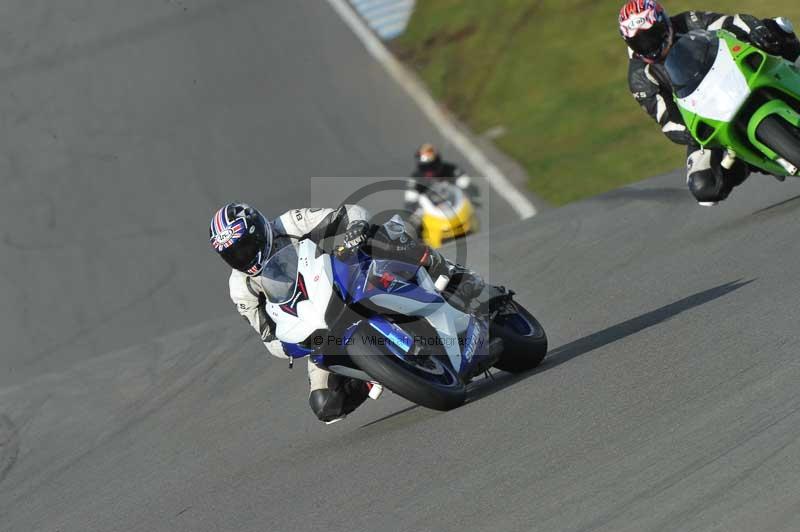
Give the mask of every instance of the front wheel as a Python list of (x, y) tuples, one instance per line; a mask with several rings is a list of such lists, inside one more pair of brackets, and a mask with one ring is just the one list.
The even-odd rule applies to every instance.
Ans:
[(443, 355), (434, 354), (404, 358), (400, 358), (384, 346), (374, 345), (378, 342), (371, 341), (374, 337), (374, 332), (367, 327), (362, 326), (354, 337), (354, 341), (348, 348), (348, 353), (356, 365), (388, 389), (412, 402), (431, 409), (445, 411), (460, 407), (466, 401), (466, 388)]
[(756, 135), (762, 142), (796, 167), (800, 168), (800, 129), (790, 124), (778, 115), (771, 115), (763, 119), (756, 129)]
[(490, 333), (492, 337), (500, 337), (503, 341), (503, 351), (499, 360), (494, 364), (494, 368), (513, 373), (518, 373), (530, 370), (538, 366), (546, 356), (548, 345), (546, 334), (538, 320), (520, 304), (512, 300), (507, 305), (507, 309), (495, 317), (490, 326)]

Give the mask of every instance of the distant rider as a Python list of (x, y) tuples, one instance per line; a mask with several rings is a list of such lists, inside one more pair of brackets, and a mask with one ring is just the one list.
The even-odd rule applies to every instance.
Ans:
[(713, 30), (724, 29), (733, 33), (740, 39), (751, 43), (770, 54), (780, 55), (794, 63), (800, 55), (800, 44), (789, 21), (785, 19), (759, 19), (745, 14), (729, 15), (699, 11), (687, 11), (670, 18), (660, 3), (654, 0), (631, 0), (621, 8), (619, 16), (620, 33), (629, 47), (629, 85), (633, 96), (643, 108), (661, 127), (664, 134), (673, 142), (687, 146), (687, 182), (690, 190), (700, 205), (709, 206), (727, 198), (733, 188), (743, 183), (750, 173), (749, 165), (738, 160), (729, 171), (720, 166), (725, 154), (724, 150), (701, 149), (687, 129), (673, 97), (672, 87), (663, 63), (672, 45), (682, 35), (696, 29)]
[(407, 211), (419, 216), (418, 207), (420, 193), (424, 194), (431, 185), (438, 181), (444, 181), (452, 183), (459, 187), (474, 203), (478, 197), (478, 192), (470, 177), (463, 172), (457, 165), (443, 160), (440, 153), (433, 144), (425, 143), (418, 148), (414, 155), (416, 166), (409, 180), (405, 195), (405, 207)]
[[(256, 209), (244, 203), (229, 203), (215, 213), (210, 223), (210, 242), (212, 247), (232, 269), (229, 281), (230, 296), (239, 312), (259, 334), (270, 353), (281, 358), (288, 358), (281, 343), (274, 335), (275, 325), (266, 312), (266, 292), (260, 281), (259, 275), (268, 259), (276, 252), (292, 242), (292, 237), (309, 238), (323, 247), (336, 236), (343, 236), (343, 245), (349, 249), (361, 248), (374, 256), (394, 259), (424, 266), (434, 280), (443, 275), (452, 278), (450, 290), (464, 300), (477, 296), (484, 286), (483, 280), (473, 272), (448, 262), (441, 254), (405, 235), (403, 224), (398, 218), (379, 226), (371, 224), (366, 210), (356, 205), (348, 205), (333, 209), (306, 208), (290, 210), (274, 220), (269, 220)], [(320, 420), (329, 423), (341, 419), (365, 401), (368, 396), (370, 385), (362, 381), (333, 374), (318, 367), (309, 360), (310, 406)]]

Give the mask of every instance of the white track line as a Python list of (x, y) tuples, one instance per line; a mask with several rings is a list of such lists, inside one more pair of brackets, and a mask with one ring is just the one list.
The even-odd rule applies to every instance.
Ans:
[(388, 50), (364, 23), (345, 0), (327, 0), (330, 5), (350, 28), (369, 52), (387, 71), (393, 78), (410, 96), (444, 137), (459, 150), (476, 170), (482, 173), (492, 187), (517, 213), (523, 219), (535, 216), (537, 211), (533, 204), (520, 192), (516, 189), (506, 177), (470, 139), (460, 132), (440, 108), (422, 85)]

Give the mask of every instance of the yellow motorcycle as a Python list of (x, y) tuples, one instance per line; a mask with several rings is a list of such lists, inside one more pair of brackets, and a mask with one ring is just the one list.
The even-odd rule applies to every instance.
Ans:
[(418, 211), (420, 235), (426, 244), (434, 248), (440, 248), (445, 241), (457, 238), (479, 230), (479, 223), (474, 204), (463, 190), (454, 184), (447, 182), (435, 182), (424, 192), (419, 195), (419, 206)]

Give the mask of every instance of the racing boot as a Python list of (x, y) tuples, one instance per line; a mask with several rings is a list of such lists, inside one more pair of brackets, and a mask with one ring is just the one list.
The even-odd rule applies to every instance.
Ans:
[(436, 287), (448, 301), (462, 308), (467, 308), (470, 302), (482, 292), (485, 286), (485, 282), (479, 274), (460, 265), (450, 262), (441, 253), (429, 247), (427, 251), (429, 258), (423, 264), (436, 283)]
[(315, 389), (310, 392), (309, 401), (312, 410), (320, 421), (330, 424), (341, 420), (367, 400), (373, 388), (365, 382), (357, 379), (331, 374), (327, 378), (327, 387)]
[[(382, 394), (384, 389), (380, 383), (372, 381), (362, 383), (367, 392), (367, 397), (377, 401)], [(344, 413), (339, 416), (324, 421), (324, 423), (329, 425), (340, 421), (346, 418), (348, 414)], [(359, 388), (358, 383), (354, 387)]]

